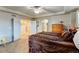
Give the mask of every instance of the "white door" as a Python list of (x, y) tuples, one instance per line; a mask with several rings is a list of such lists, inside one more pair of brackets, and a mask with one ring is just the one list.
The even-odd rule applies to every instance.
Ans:
[(31, 34), (35, 34), (36, 32), (36, 21), (31, 21)]

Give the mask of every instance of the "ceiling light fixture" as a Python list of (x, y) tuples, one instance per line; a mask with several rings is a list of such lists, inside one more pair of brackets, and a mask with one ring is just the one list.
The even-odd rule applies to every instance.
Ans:
[(34, 9), (34, 13), (39, 14), (40, 13), (40, 9)]
[(38, 14), (42, 11), (41, 10), (40, 6), (34, 6), (34, 13)]
[(35, 14), (39, 14), (42, 10), (42, 7), (38, 6), (30, 6), (26, 8), (31, 9), (32, 9)]

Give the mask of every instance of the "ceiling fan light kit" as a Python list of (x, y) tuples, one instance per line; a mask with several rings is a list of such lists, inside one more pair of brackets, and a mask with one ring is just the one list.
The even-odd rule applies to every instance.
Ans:
[(41, 13), (40, 12), (40, 10), (38, 9), (34, 9), (34, 13), (37, 14)]

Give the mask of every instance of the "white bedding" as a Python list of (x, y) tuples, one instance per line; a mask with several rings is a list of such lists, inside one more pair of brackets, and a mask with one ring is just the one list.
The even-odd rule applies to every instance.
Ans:
[(77, 49), (79, 49), (79, 31), (77, 31), (77, 32), (74, 36), (73, 41)]

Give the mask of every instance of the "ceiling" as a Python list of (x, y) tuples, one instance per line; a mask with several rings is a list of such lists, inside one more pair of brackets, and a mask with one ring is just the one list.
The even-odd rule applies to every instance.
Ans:
[(63, 14), (69, 12), (70, 12), (79, 8), (79, 6), (39, 6), (40, 9), (41, 7), (40, 11), (41, 12), (37, 14), (35, 13), (34, 12), (34, 8), (33, 10), (34, 6), (2, 6), (1, 8), (0, 6), (0, 10), (3, 10), (8, 12), (17, 13), (18, 14), (27, 16), (32, 17), (38, 17), (49, 16), (54, 15)]

